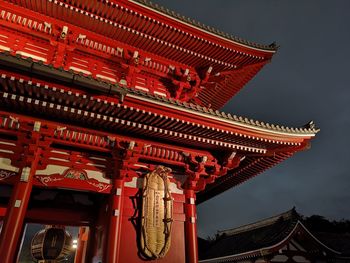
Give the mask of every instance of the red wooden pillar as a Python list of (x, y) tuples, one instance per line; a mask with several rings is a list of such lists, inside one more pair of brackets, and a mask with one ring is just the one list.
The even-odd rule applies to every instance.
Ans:
[(113, 185), (114, 187), (110, 197), (110, 207), (108, 217), (109, 215), (109, 226), (107, 243), (106, 254), (106, 259), (108, 263), (114, 263), (121, 262), (119, 258), (120, 237), (121, 223), (123, 206), (123, 202), (124, 180), (122, 179), (113, 179)]
[[(14, 187), (5, 216), (2, 230), (0, 234), (0, 254), (1, 262), (11, 263), (15, 262), (16, 254), (19, 243), (21, 240), (21, 235), (25, 216), (29, 201), (33, 183), (33, 180), (38, 162), (40, 158), (41, 149), (34, 145), (29, 145), (29, 153), (23, 167), (21, 167), (19, 172), (20, 176)], [(35, 132), (33, 137), (37, 137), (39, 134)], [(40, 125), (40, 123), (35, 125)]]
[(185, 233), (186, 241), (185, 239), (186, 249), (186, 262), (189, 263), (197, 263), (198, 261), (198, 255), (197, 232), (197, 226), (196, 221), (197, 221), (195, 200), (196, 196), (194, 190), (190, 189), (185, 189), (185, 199), (186, 197), (185, 206), (185, 212), (186, 216), (185, 227)]
[(78, 240), (74, 263), (84, 263), (86, 262), (85, 257), (86, 259), (86, 255), (87, 245), (88, 241), (89, 231), (88, 227), (80, 227), (79, 229)]
[(97, 247), (97, 239), (96, 230), (96, 226), (97, 225), (93, 224), (89, 226), (89, 231), (87, 247), (86, 255), (85, 260), (86, 260), (85, 263), (92, 263), (93, 261), (93, 257), (95, 256)]

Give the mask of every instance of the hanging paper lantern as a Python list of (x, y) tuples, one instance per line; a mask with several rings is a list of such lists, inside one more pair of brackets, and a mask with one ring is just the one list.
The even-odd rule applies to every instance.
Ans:
[(65, 227), (59, 226), (54, 226), (48, 225), (42, 230), (36, 233), (32, 240), (31, 245), (31, 253), (34, 259), (41, 261), (42, 260), (52, 260), (59, 261), (65, 258), (72, 253), (72, 237), (65, 229)]

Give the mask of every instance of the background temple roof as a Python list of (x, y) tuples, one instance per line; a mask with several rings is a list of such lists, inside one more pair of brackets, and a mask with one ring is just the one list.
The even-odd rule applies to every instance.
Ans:
[[(249, 257), (254, 256), (259, 256), (263, 253), (267, 253), (274, 248), (278, 250), (295, 235), (302, 233), (310, 240), (304, 244), (309, 248), (311, 252), (317, 247), (335, 255), (343, 257), (348, 255), (349, 251), (349, 241), (350, 239), (348, 234), (324, 233), (315, 233), (306, 228), (303, 222), (303, 217), (296, 212), (295, 207), (293, 209), (275, 216), (261, 220), (257, 222), (226, 230), (218, 231), (216, 237), (213, 241), (200, 239), (199, 246), (200, 254), (202, 259), (224, 258), (229, 256), (238, 257), (245, 255)], [(298, 238), (300, 243), (300, 236)]]
[(279, 215), (250, 224), (236, 228), (227, 230), (218, 231), (217, 238), (210, 247), (204, 255), (204, 258), (212, 258), (228, 256), (242, 253), (257, 250), (277, 244), (285, 238), (294, 228), (298, 221), (299, 216), (297, 214), (294, 209)]

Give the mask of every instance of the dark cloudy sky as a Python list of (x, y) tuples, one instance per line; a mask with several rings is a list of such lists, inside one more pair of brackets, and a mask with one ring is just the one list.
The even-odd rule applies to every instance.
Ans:
[(153, 0), (161, 5), (204, 23), (245, 39), (266, 44), (276, 41), (281, 47), (273, 59), (248, 85), (222, 109), (229, 112), (267, 122), (300, 127), (312, 119), (321, 129), (310, 150), (300, 153), (265, 173), (198, 206), (199, 234), (204, 237), (211, 235), (217, 230), (234, 227), (277, 214), (295, 206), (299, 212), (305, 215), (319, 214), (331, 219), (350, 218), (350, 155), (349, 151), (350, 141), (350, 1), (332, 0), (324, 1), (316, 0)]

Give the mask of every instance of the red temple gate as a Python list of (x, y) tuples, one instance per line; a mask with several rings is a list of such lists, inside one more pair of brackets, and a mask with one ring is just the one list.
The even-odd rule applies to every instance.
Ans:
[(110, 1), (104, 0), (82, 1), (78, 0), (32, 1), (9, 0), (0, 2), (0, 101), (0, 187), (10, 189), (10, 194), (1, 198), (0, 217), (4, 218), (0, 239), (0, 259), (8, 263), (16, 261), (25, 222), (33, 222), (47, 224), (73, 225), (81, 227), (76, 262), (139, 262), (149, 259), (140, 246), (140, 233), (142, 217), (142, 206), (147, 188), (143, 183), (145, 176), (161, 166), (171, 168), (165, 186), (171, 194), (171, 219), (164, 218), (164, 210), (158, 211), (165, 198), (163, 188), (152, 193), (158, 201), (153, 204), (155, 224), (160, 227), (171, 222), (171, 233), (165, 240), (159, 232), (157, 238), (164, 243), (170, 238), (170, 248), (164, 256), (156, 260), (160, 262), (197, 262), (196, 204), (204, 201), (247, 180), (291, 156), (296, 152), (308, 148), (310, 141), (318, 131), (312, 122), (301, 128), (290, 128), (256, 121), (221, 112), (217, 110), (242, 88), (271, 58), (276, 51), (276, 45), (263, 46), (244, 41), (191, 21), (144, 1)]

